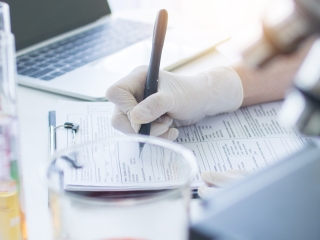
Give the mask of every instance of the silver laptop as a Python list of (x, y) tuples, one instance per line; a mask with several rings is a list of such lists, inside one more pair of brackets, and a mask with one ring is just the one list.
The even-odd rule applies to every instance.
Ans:
[[(10, 7), (12, 31), (16, 39), (18, 83), (25, 86), (83, 99), (95, 101), (105, 100), (105, 91), (109, 86), (139, 65), (148, 64), (150, 58), (153, 27), (153, 22), (146, 23), (135, 19), (122, 19), (112, 16), (107, 0), (65, 0), (61, 1), (51, 0), (30, 0), (26, 1), (6, 0)], [(177, 29), (173, 27), (168, 29), (164, 46), (161, 63), (161, 69), (170, 70), (210, 50), (216, 45), (226, 39), (226, 36), (212, 32), (187, 29)]]

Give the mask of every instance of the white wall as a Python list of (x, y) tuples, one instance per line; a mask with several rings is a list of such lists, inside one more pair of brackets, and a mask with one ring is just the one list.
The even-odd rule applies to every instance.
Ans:
[(225, 29), (227, 28), (233, 31), (237, 31), (240, 26), (246, 26), (258, 21), (262, 11), (266, 5), (270, 1), (266, 0), (108, 0), (113, 12), (130, 9), (159, 9), (164, 8), (174, 12), (184, 19), (185, 23), (189, 25), (206, 27), (207, 28), (221, 28)]

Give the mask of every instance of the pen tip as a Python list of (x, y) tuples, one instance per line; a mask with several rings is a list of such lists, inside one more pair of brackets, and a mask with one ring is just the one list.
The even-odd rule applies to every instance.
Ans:
[(143, 149), (143, 146), (140, 146), (139, 149), (139, 158), (141, 158), (141, 154)]

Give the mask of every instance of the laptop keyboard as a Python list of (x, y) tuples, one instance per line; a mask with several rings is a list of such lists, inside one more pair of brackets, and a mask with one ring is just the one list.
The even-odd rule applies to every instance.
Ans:
[(104, 24), (64, 39), (18, 57), (17, 58), (17, 68), (18, 74), (35, 78), (38, 78), (47, 81), (55, 78), (100, 58), (109, 55), (126, 47), (151, 36), (153, 31), (153, 26), (148, 24), (141, 23), (117, 19), (113, 19)]

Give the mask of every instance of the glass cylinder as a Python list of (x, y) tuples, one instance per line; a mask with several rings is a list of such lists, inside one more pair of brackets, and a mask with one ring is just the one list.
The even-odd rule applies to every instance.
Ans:
[(10, 31), (10, 25), (9, 8), (6, 3), (0, 2), (0, 239), (8, 240), (15, 239), (27, 239), (24, 211), (21, 176), (18, 164), (19, 157), (18, 142), (18, 130), (16, 92), (16, 76), (15, 45), (14, 37)]
[[(121, 240), (125, 239), (136, 240), (185, 240), (188, 236), (188, 208), (191, 195), (190, 184), (196, 173), (197, 167), (195, 158), (191, 151), (177, 144), (163, 140), (141, 136), (127, 136), (123, 137), (113, 138), (82, 144), (65, 150), (53, 156), (51, 163), (42, 174), (48, 183), (50, 194), (49, 200), (52, 217), (54, 239), (62, 239), (89, 240), (98, 239)], [(139, 146), (143, 146), (141, 156)], [(93, 168), (93, 165), (102, 167)]]
[(1, 2), (0, 3), (0, 30), (10, 33), (11, 32), (10, 15), (9, 7), (7, 3)]
[(13, 138), (12, 134), (15, 127), (15, 119), (10, 116), (11, 115), (0, 114), (0, 239), (8, 240), (15, 239), (23, 239), (24, 214), (23, 214), (19, 195), (20, 191), (19, 178), (16, 155), (12, 152), (15, 152)]
[(0, 112), (13, 116), (17, 116), (17, 110), (16, 89), (16, 68), (14, 38), (13, 34), (0, 30)]

